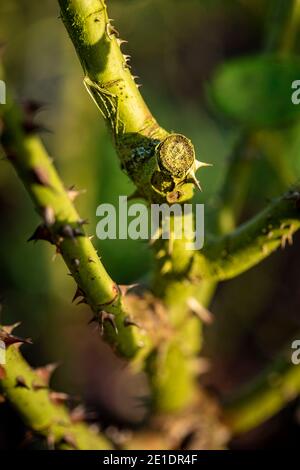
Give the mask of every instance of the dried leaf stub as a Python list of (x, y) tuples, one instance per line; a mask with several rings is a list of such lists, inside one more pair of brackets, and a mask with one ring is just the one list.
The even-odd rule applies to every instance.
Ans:
[(182, 178), (190, 171), (194, 164), (195, 160), (195, 151), (192, 142), (184, 136), (180, 134), (170, 134), (167, 138), (163, 140), (157, 149), (157, 160), (161, 171), (165, 171), (176, 178)]

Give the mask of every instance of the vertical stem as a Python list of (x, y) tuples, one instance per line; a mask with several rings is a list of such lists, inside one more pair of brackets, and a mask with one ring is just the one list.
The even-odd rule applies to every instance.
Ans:
[(267, 30), (265, 45), (265, 53), (275, 52), (281, 55), (285, 55), (291, 52), (297, 41), (299, 23), (300, 7), (300, 0), (271, 0), (269, 8), (270, 12), (268, 17)]

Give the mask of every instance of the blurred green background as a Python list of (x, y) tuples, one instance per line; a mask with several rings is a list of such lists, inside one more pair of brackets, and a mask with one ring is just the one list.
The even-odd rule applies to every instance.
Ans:
[[(166, 128), (187, 135), (195, 145), (197, 157), (214, 165), (200, 174), (203, 193), (196, 196), (196, 201), (206, 203), (206, 223), (209, 228), (211, 214), (223, 205), (217, 196), (225, 176), (230, 154), (238, 137), (245, 129), (245, 123), (227, 119), (212, 106), (211, 83), (220, 66), (230, 59), (260, 54), (264, 44), (271, 2), (258, 0), (108, 0), (110, 13), (122, 37), (128, 40), (122, 51), (132, 55), (133, 72), (140, 76), (141, 91), (157, 120)], [(75, 286), (60, 258), (53, 259), (53, 248), (40, 244), (25, 243), (39, 222), (25, 191), (10, 165), (1, 160), (0, 183), (1, 232), (0, 259), (2, 322), (9, 323), (22, 320), (20, 334), (33, 337), (34, 346), (23, 351), (33, 365), (54, 361), (63, 363), (53, 378), (57, 388), (83, 397), (103, 422), (137, 424), (144, 418), (144, 411), (135, 391), (141, 396), (147, 392), (143, 377), (127, 379), (129, 373), (101, 342), (99, 334), (86, 326), (89, 319), (88, 309), (70, 304)], [(95, 235), (97, 205), (104, 202), (117, 203), (119, 195), (130, 195), (134, 187), (121, 171), (110, 138), (99, 113), (85, 91), (81, 67), (59, 17), (56, 1), (3, 0), (0, 6), (0, 41), (6, 44), (3, 58), (5, 66), (7, 87), (19, 100), (33, 99), (45, 104), (37, 119), (50, 131), (42, 133), (43, 139), (66, 185), (87, 190), (76, 202), (81, 216), (89, 219), (88, 234)], [(212, 371), (202, 380), (219, 394), (227, 392), (251, 377), (266, 364), (287, 341), (291, 341), (300, 329), (299, 237), (293, 245), (237, 279), (220, 286), (211, 309), (216, 318), (214, 325), (206, 329), (205, 354), (212, 361)], [(300, 174), (300, 122), (296, 111), (291, 119), (267, 130), (267, 136), (251, 161), (252, 169), (245, 207), (240, 217), (241, 222), (255, 213), (273, 197), (297, 182)], [(146, 243), (130, 241), (100, 241), (95, 238), (94, 242), (109, 273), (121, 284), (147, 278), (151, 267), (151, 254)], [(300, 435), (297, 425), (297, 403), (266, 426), (232, 445), (236, 447), (269, 447), (283, 440), (286, 446), (292, 445)], [(9, 422), (10, 410), (5, 409), (0, 416), (0, 448), (18, 445), (22, 435), (15, 432), (15, 416)], [(229, 87), (233, 102), (241, 104), (243, 97), (238, 95), (238, 87)], [(291, 78), (300, 79), (300, 67), (292, 65)], [(259, 116), (263, 105), (259, 104), (254, 116)], [(274, 101), (281, 98), (273, 94)]]

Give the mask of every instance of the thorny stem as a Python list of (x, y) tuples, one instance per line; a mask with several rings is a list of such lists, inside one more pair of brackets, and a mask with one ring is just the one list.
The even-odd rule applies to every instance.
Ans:
[[(166, 142), (169, 135), (158, 126), (146, 107), (133, 80), (125, 59), (120, 50), (120, 40), (108, 17), (105, 2), (101, 0), (59, 0), (63, 20), (76, 49), (86, 75), (85, 83), (112, 131), (116, 147), (123, 166), (136, 185), (139, 193), (151, 201), (156, 201), (152, 189), (156, 180), (156, 189), (160, 185), (160, 194), (168, 199), (175, 192), (170, 190), (165, 166), (159, 164), (163, 152), (158, 152), (157, 148), (164, 148), (164, 144), (157, 146), (159, 142)], [(181, 334), (184, 325), (197, 336), (199, 332), (189, 317), (189, 309), (186, 305), (188, 296), (196, 296), (196, 286), (186, 280), (187, 276), (191, 278), (205, 279), (213, 282), (235, 276), (262, 260), (282, 243), (282, 237), (290, 238), (293, 232), (299, 228), (298, 213), (290, 221), (288, 214), (280, 214), (279, 220), (273, 220), (273, 214), (267, 212), (229, 235), (209, 243), (204, 250), (195, 256), (188, 250), (184, 250), (182, 242), (175, 242), (171, 256), (166, 251), (165, 246), (159, 243), (156, 252), (159, 259), (155, 291), (163, 297), (170, 310), (170, 320), (172, 325), (178, 328), (178, 337), (174, 343), (166, 345), (162, 354), (150, 356), (149, 375), (154, 381), (152, 385), (157, 389), (156, 397), (166, 403), (160, 408), (172, 407), (168, 399), (170, 389), (174, 390), (170, 371), (177, 370), (176, 364), (181, 363), (180, 374), (186, 378), (181, 389), (185, 391), (180, 395), (174, 408), (183, 406), (190, 398), (193, 385), (195, 378), (193, 373), (189, 372), (187, 354), (183, 350), (187, 342), (191, 339), (190, 335)], [(171, 178), (173, 186), (177, 175), (180, 176), (176, 168), (171, 171)], [(178, 202), (188, 198), (187, 194), (182, 195), (179, 190)], [(192, 356), (199, 351), (199, 340), (197, 346), (192, 348)], [(144, 138), (150, 139), (150, 147), (145, 144)], [(154, 179), (157, 163), (160, 171)], [(175, 361), (171, 357), (175, 351), (178, 356)], [(138, 158), (133, 150), (139, 149)], [(270, 229), (270, 216), (272, 220), (272, 233)], [(162, 366), (162, 356), (166, 363)], [(159, 365), (153, 366), (159, 359)], [(268, 230), (265, 236), (263, 230)], [(165, 252), (160, 256), (161, 251)]]
[[(50, 390), (46, 379), (41, 373), (42, 369), (33, 370), (22, 356), (19, 350), (19, 344), (13, 344), (6, 348), (6, 364), (1, 367), (0, 391), (4, 396), (16, 410), (26, 425), (34, 432), (46, 438), (49, 446), (64, 449), (93, 450), (110, 450), (112, 447), (108, 440), (90, 427), (80, 419), (77, 421), (74, 413), (73, 415), (60, 401), (65, 399), (65, 394), (55, 393)], [(47, 373), (46, 367), (44, 372)]]
[[(189, 139), (178, 134), (170, 134), (159, 126), (146, 105), (140, 93), (134, 77), (130, 71), (129, 56), (122, 53), (121, 48), (123, 42), (108, 16), (105, 0), (59, 0), (62, 19), (78, 54), (85, 75), (84, 82), (88, 90), (101, 112), (110, 130), (123, 168), (136, 185), (138, 195), (151, 202), (167, 201), (172, 202), (180, 202), (192, 198), (192, 183), (196, 181), (194, 173), (197, 169), (193, 147)], [(165, 148), (172, 158), (165, 158)]]
[(68, 192), (64, 187), (40, 139), (31, 131), (26, 133), (22, 127), (23, 117), (17, 108), (8, 104), (3, 111), (3, 128), (1, 138), (1, 143), (8, 158), (12, 163), (35, 205), (37, 211), (43, 220), (43, 224), (39, 226), (32, 238), (33, 240), (44, 239), (55, 245), (57, 250), (62, 256), (78, 286), (75, 297), (85, 303), (89, 304), (94, 313), (95, 321), (99, 322), (104, 331), (105, 337), (121, 355), (128, 358), (136, 355), (143, 345), (146, 347), (147, 339), (144, 333), (134, 326), (128, 325), (128, 313), (124, 307), (120, 288), (110, 277), (103, 266), (91, 241), (84, 231), (83, 226), (84, 221), (79, 217)]
[(276, 199), (264, 210), (249, 221), (227, 235), (219, 237), (207, 243), (203, 250), (195, 256), (194, 265), (192, 268), (192, 275), (197, 276), (201, 279), (224, 280), (235, 277), (254, 266), (266, 258), (279, 247), (292, 243), (292, 236), (300, 227), (300, 194), (297, 190), (293, 190), (281, 197)]
[[(113, 138), (122, 166), (137, 187), (137, 195), (144, 197), (149, 202), (182, 202), (191, 198), (193, 185), (197, 183), (195, 179), (195, 172), (202, 164), (195, 161), (195, 153), (192, 143), (184, 136), (177, 134), (170, 134), (159, 126), (144, 102), (129, 68), (128, 57), (122, 53), (120, 47), (122, 43), (117, 32), (109, 19), (105, 2), (101, 0), (59, 0), (62, 18), (79, 57), (85, 74), (85, 84), (105, 119), (112, 133)], [(177, 332), (175, 336), (147, 358), (147, 369), (153, 393), (153, 404), (156, 409), (168, 410), (181, 408), (190, 401), (194, 393), (195, 375), (190, 360), (199, 351), (200, 321), (192, 316), (186, 306), (186, 296), (181, 303), (180, 297), (181, 291), (173, 288), (173, 299), (177, 299), (176, 312), (172, 309), (170, 304), (164, 299), (170, 310), (170, 322)], [(191, 252), (181, 248), (182, 263), (189, 263), (191, 259)], [(180, 382), (174, 384), (173, 380), (180, 375)]]

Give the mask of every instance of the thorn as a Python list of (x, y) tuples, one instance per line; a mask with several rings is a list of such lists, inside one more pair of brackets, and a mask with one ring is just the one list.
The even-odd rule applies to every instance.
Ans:
[(48, 387), (43, 384), (38, 383), (34, 381), (32, 384), (32, 387), (34, 391), (36, 391), (48, 389)]
[(89, 257), (88, 260), (89, 263), (96, 263), (96, 261), (91, 257)]
[(84, 298), (82, 299), (78, 302), (76, 304), (77, 306), (81, 304), (88, 304), (88, 303), (86, 299), (87, 298)]
[(67, 191), (68, 196), (69, 198), (72, 202), (80, 195), (86, 193), (86, 190), (76, 190), (75, 186), (71, 186)]
[(50, 382), (50, 380), (54, 372), (58, 367), (59, 365), (59, 363), (51, 363), (53, 364), (49, 364), (43, 367), (37, 368), (36, 367), (35, 372), (40, 379), (44, 382), (44, 385), (48, 386)]
[(51, 206), (47, 206), (42, 209), (42, 216), (47, 227), (54, 225), (55, 221), (55, 215), (54, 210)]
[(31, 171), (31, 173), (33, 181), (34, 182), (43, 186), (47, 186), (50, 187), (49, 176), (45, 170), (44, 168), (38, 167), (34, 167)]
[(59, 405), (65, 402), (69, 399), (69, 395), (65, 393), (61, 392), (55, 392), (53, 391), (49, 393), (49, 397), (50, 399), (54, 404)]
[(202, 190), (201, 186), (195, 175), (195, 173), (192, 169), (187, 176), (186, 181), (187, 183), (191, 183), (195, 185), (201, 192)]
[(106, 322), (110, 323), (110, 324), (114, 330), (116, 335), (118, 335), (118, 330), (115, 321), (115, 316), (112, 314), (111, 314), (104, 311), (100, 312), (100, 331), (102, 336), (104, 333), (104, 323)]
[(72, 423), (76, 423), (84, 421), (86, 419), (87, 415), (85, 408), (83, 405), (79, 405), (73, 409), (70, 413), (70, 416)]
[(136, 283), (133, 284), (129, 285), (120, 285), (118, 286), (120, 291), (123, 297), (124, 296), (129, 292), (127, 291), (129, 291), (140, 285)]
[(123, 54), (124, 59), (127, 64), (130, 60), (131, 58), (131, 56), (127, 54)]
[(28, 238), (27, 242), (33, 241), (36, 242), (39, 240), (44, 240), (49, 242), (52, 244), (54, 244), (51, 234), (47, 226), (43, 224), (41, 225), (39, 225), (33, 234), (30, 238)]
[(76, 448), (74, 449), (78, 448), (78, 446), (75, 437), (70, 433), (68, 433), (63, 436), (63, 440), (64, 442), (72, 447)]
[(6, 333), (10, 335), (13, 331), (21, 325), (21, 322), (16, 322), (15, 324), (11, 325), (3, 326), (2, 328)]
[(111, 38), (112, 40), (112, 36), (115, 36), (117, 38), (119, 37), (119, 33), (115, 27), (108, 22), (106, 25), (106, 33), (110, 40)]
[(77, 299), (80, 297), (84, 297), (85, 295), (81, 288), (79, 287), (77, 287), (74, 295), (72, 299), (72, 303)]
[(18, 343), (24, 344), (24, 343), (28, 344), (32, 344), (32, 340), (30, 338), (24, 339), (18, 337), (7, 333), (6, 332), (5, 330), (0, 328), (0, 340), (2, 340), (5, 344), (7, 346)]
[(140, 325), (134, 321), (134, 320), (129, 317), (125, 317), (123, 324), (124, 324), (124, 327), (135, 326), (138, 328), (140, 328)]
[(195, 165), (196, 171), (201, 168), (204, 167), (212, 167), (213, 165), (213, 164), (202, 162), (201, 162), (197, 160), (195, 160)]
[(21, 376), (17, 376), (16, 378), (16, 382), (15, 387), (26, 388), (26, 389), (30, 389), (31, 388), (27, 385), (25, 380), (24, 377)]
[(126, 44), (129, 42), (126, 40), (121, 39), (119, 38), (120, 37), (116, 38), (117, 43), (120, 47), (122, 44)]
[(202, 305), (198, 302), (198, 300), (193, 297), (191, 297), (187, 299), (187, 304), (191, 311), (196, 314), (203, 323), (207, 324), (211, 324), (213, 321), (213, 315)]

